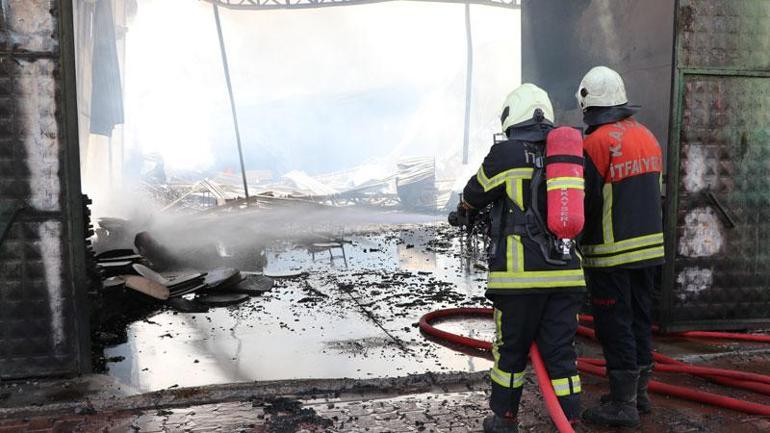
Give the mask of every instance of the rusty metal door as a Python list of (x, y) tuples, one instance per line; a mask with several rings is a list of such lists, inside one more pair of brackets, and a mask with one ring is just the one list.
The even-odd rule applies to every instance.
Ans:
[(700, 329), (753, 328), (770, 325), (770, 2), (762, 0), (721, 1), (717, 0), (680, 0), (677, 5), (674, 92), (674, 106), (668, 153), (668, 174), (666, 228), (667, 263), (665, 267), (659, 320), (667, 330)]

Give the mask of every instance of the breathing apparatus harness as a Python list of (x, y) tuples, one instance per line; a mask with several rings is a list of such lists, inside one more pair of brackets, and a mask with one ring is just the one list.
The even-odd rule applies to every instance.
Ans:
[[(565, 222), (571, 216), (572, 220), (579, 219), (577, 232), (573, 226), (566, 231), (557, 223), (559, 215), (546, 219), (542, 214), (541, 209), (543, 184), (548, 182), (546, 168), (552, 164), (563, 170), (567, 164), (580, 165), (579, 175), (582, 179), (582, 141), (570, 143), (573, 155), (560, 155), (559, 146), (564, 146), (564, 129), (568, 135), (580, 134), (570, 128), (558, 128), (554, 130), (551, 124), (546, 121), (541, 110), (537, 109), (534, 114), (533, 119), (517, 126), (540, 126), (539, 132), (548, 137), (555, 133), (554, 138), (559, 142), (555, 144), (549, 139), (547, 145), (532, 141), (523, 141), (526, 159), (533, 167), (533, 173), (530, 182), (530, 200), (523, 211), (510, 197), (506, 197), (506, 204), (494, 206), (491, 213), (491, 235), (498, 241), (509, 235), (525, 237), (536, 243), (545, 262), (553, 266), (566, 266), (571, 262), (575, 253), (575, 243), (574, 238), (582, 228), (582, 218), (583, 208), (582, 191), (579, 200), (575, 197), (555, 194), (547, 192), (545, 198), (549, 214), (571, 205), (572, 215), (560, 216)], [(496, 242), (491, 242), (488, 255), (492, 260), (497, 253)], [(507, 135), (496, 134), (495, 143), (509, 139)], [(575, 156), (576, 151), (581, 157)], [(574, 217), (579, 214), (579, 218)]]

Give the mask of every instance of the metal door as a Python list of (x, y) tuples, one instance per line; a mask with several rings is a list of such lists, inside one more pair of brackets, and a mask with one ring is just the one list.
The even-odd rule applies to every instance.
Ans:
[(677, 9), (674, 104), (668, 156), (667, 225), (667, 264), (665, 268), (660, 319), (666, 329), (752, 328), (770, 325), (770, 168), (770, 2), (762, 0), (721, 1), (717, 0), (680, 0)]

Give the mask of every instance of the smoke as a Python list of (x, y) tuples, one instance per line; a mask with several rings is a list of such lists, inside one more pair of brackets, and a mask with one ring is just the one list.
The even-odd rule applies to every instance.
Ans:
[[(189, 267), (208, 270), (223, 262), (249, 269), (256, 265), (263, 250), (277, 241), (292, 241), (302, 243), (327, 242), (345, 242), (351, 234), (377, 230), (394, 225), (434, 223), (445, 219), (445, 215), (386, 211), (379, 209), (328, 207), (306, 202), (276, 203), (272, 208), (241, 209), (231, 212), (216, 211), (193, 215), (175, 215), (155, 212), (147, 214), (145, 219), (134, 218), (127, 228), (131, 234), (125, 241), (131, 241), (137, 233), (147, 233), (137, 246), (155, 265), (170, 268)], [(129, 248), (133, 245), (111, 245), (110, 248), (122, 247)]]
[[(394, 157), (439, 155), (459, 159), (462, 145), (465, 92), (465, 37), (463, 5), (395, 2), (385, 4), (298, 11), (244, 11), (220, 10), (240, 122), (247, 170), (271, 170), (278, 175), (295, 169), (315, 174), (345, 169), (371, 160), (390, 162)], [(162, 154), (169, 169), (238, 169), (233, 130), (211, 4), (184, 0), (141, 0), (136, 18), (127, 35), (126, 81), (127, 91), (127, 145)], [(502, 99), (520, 81), (519, 11), (473, 6), (472, 11), (474, 33), (473, 148), (483, 153), (488, 149)]]
[(165, 243), (180, 248), (189, 248), (220, 241), (234, 247), (250, 245), (254, 242), (287, 238), (304, 239), (342, 235), (388, 225), (415, 224), (440, 221), (446, 217), (439, 215), (390, 211), (352, 207), (323, 207), (312, 204), (293, 203), (283, 208), (259, 209), (253, 211), (243, 210), (236, 212), (214, 212), (210, 215), (203, 215), (180, 217), (159, 218), (152, 228)]
[[(313, 10), (239, 11), (219, 9), (238, 113), (246, 169), (278, 179), (293, 170), (315, 175), (349, 170), (353, 173), (394, 173), (398, 159), (417, 156), (432, 157), (436, 162), (436, 181), (449, 186), (468, 179), (490, 147), (492, 134), (499, 129), (499, 111), (503, 97), (520, 82), (520, 11), (474, 5), (471, 9), (474, 53), (470, 167), (461, 165), (465, 99), (465, 9), (463, 4), (394, 2)], [(112, 165), (99, 164), (105, 155), (88, 158), (84, 189), (95, 198), (94, 216), (121, 216), (133, 220), (136, 230), (149, 230), (161, 241), (179, 250), (202, 248), (216, 242), (236, 245), (300, 233), (332, 232), (369, 225), (432, 221), (435, 217), (366, 210), (289, 207), (262, 212), (244, 211), (172, 218), (138, 191), (146, 175), (141, 163), (157, 153), (169, 178), (189, 184), (224, 173), (239, 174), (240, 168), (211, 3), (185, 0), (138, 0), (136, 11), (127, 22), (120, 65), (124, 83), (126, 123), (112, 141), (121, 140), (121, 152), (114, 152)], [(105, 153), (114, 144), (102, 139), (87, 151)]]

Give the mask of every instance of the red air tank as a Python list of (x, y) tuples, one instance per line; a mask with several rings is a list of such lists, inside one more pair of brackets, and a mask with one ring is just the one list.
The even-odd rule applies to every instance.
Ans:
[(579, 235), (583, 228), (584, 222), (584, 185), (583, 146), (581, 133), (576, 129), (569, 127), (561, 127), (553, 129), (548, 135), (546, 147), (545, 171), (547, 190), (547, 225), (549, 230), (558, 240), (557, 245), (562, 255), (569, 255), (575, 238)]

